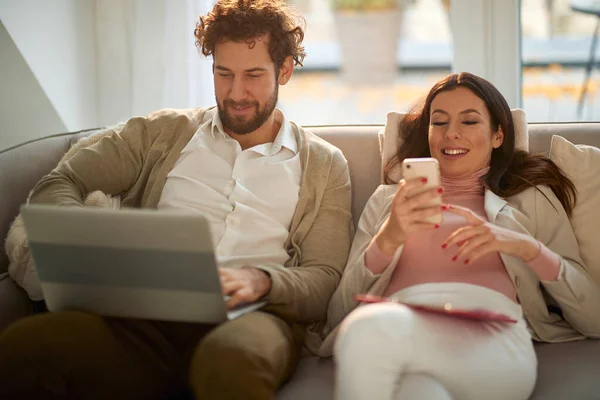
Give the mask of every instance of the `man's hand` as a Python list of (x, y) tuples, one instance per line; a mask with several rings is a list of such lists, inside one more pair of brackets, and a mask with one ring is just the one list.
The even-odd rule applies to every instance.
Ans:
[(221, 283), (224, 294), (230, 296), (227, 302), (227, 308), (231, 309), (242, 303), (247, 303), (256, 301), (268, 293), (271, 287), (271, 279), (267, 273), (255, 267), (243, 267), (241, 268), (220, 268), (219, 271)]

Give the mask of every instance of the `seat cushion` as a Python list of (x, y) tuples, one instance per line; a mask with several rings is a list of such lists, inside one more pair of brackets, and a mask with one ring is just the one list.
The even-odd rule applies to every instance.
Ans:
[[(600, 340), (585, 340), (575, 342), (556, 344), (536, 344), (536, 351), (538, 358), (538, 379), (534, 393), (530, 400), (596, 399), (600, 397)], [(293, 379), (284, 386), (277, 394), (277, 400), (329, 400), (333, 399), (334, 366), (332, 358), (324, 359), (309, 357), (301, 360)]]
[(316, 357), (309, 357), (301, 359), (293, 379), (282, 387), (277, 394), (276, 399), (279, 400), (329, 400), (333, 399), (334, 389), (334, 364), (332, 358), (323, 359)]
[(567, 343), (555, 344), (536, 344), (536, 351), (538, 358), (538, 380), (532, 400), (592, 399), (600, 399), (600, 340), (586, 340)]

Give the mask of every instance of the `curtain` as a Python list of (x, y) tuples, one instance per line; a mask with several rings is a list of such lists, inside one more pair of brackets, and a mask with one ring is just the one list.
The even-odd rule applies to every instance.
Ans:
[(215, 0), (96, 0), (96, 32), (98, 119), (101, 125), (109, 125), (163, 108), (206, 107), (215, 104), (212, 74), (212, 59), (200, 55), (196, 47), (193, 32), (198, 17), (211, 9)]

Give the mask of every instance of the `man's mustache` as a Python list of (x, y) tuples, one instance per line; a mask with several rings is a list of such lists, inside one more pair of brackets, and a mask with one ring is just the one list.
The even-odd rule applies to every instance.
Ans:
[(258, 106), (258, 102), (254, 101), (245, 101), (237, 102), (230, 100), (225, 100), (224, 102), (224, 106), (228, 107), (243, 108), (251, 106), (257, 107)]

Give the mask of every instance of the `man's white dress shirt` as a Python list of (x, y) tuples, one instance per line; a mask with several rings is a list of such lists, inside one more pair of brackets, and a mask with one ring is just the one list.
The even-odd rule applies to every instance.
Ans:
[(289, 258), (283, 246), (288, 237), (291, 222), (299, 196), (300, 180), (302, 174), (297, 142), (291, 124), (283, 114), (281, 127), (274, 141), (243, 150), (238, 142), (225, 133), (216, 108), (215, 107), (213, 118), (201, 126), (183, 150), (173, 169), (169, 173), (157, 209), (169, 209), (192, 210), (202, 212), (209, 221), (218, 264), (222, 267), (235, 267), (261, 265), (282, 265)]

